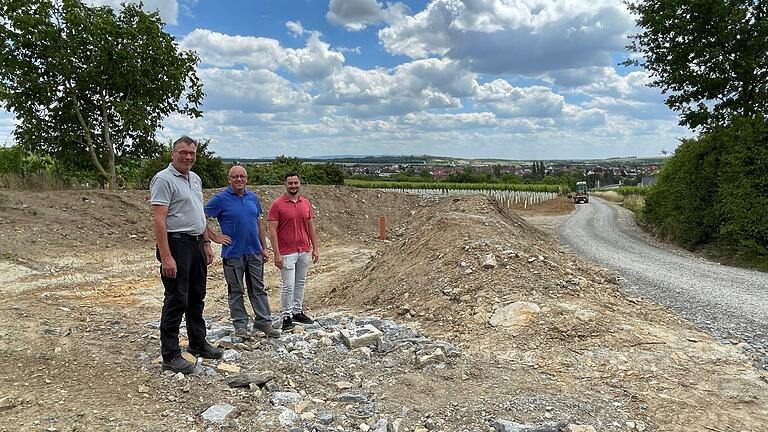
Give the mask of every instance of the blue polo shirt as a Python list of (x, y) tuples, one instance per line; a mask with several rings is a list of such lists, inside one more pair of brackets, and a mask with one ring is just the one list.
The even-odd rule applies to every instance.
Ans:
[(246, 189), (243, 197), (234, 192), (230, 187), (212, 197), (205, 206), (205, 214), (210, 217), (214, 217), (218, 220), (223, 234), (228, 235), (232, 240), (231, 245), (222, 245), (222, 258), (239, 258), (246, 255), (261, 253), (262, 249), (259, 238), (259, 229), (258, 220), (262, 212), (260, 201), (254, 193)]

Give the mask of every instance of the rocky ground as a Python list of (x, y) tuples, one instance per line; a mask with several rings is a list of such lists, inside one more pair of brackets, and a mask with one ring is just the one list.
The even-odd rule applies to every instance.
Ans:
[[(611, 271), (599, 268), (562, 248), (551, 233), (553, 221), (573, 208), (563, 199), (524, 209), (507, 209), (482, 196), (448, 197), (434, 203), (399, 194), (334, 187), (307, 187), (305, 191), (315, 206), (322, 246), (320, 263), (311, 267), (307, 303), (318, 322), (276, 339), (239, 340), (232, 336), (220, 261), (211, 265), (206, 310), (211, 341), (225, 349), (225, 359), (201, 362), (190, 377), (161, 372), (157, 323), (162, 296), (154, 253), (146, 191), (101, 192), (97, 191), (34, 192), (0, 191), (0, 430), (63, 431), (209, 431), (229, 430), (260, 431), (760, 431), (768, 429), (766, 373), (753, 367), (740, 348), (719, 343), (661, 306), (622, 294)], [(272, 306), (278, 304), (279, 274), (269, 265), (266, 276)], [(281, 192), (277, 187), (256, 188), (266, 204)], [(377, 241), (380, 216), (387, 218), (388, 240)]]

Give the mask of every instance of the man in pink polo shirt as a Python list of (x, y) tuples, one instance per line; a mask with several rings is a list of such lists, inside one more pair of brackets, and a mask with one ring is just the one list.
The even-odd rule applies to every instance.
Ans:
[(274, 263), (281, 270), (282, 284), (281, 298), (282, 312), (281, 320), (276, 322), (284, 332), (294, 328), (294, 321), (310, 325), (314, 321), (303, 312), (304, 293), (310, 256), (313, 262), (317, 262), (319, 258), (319, 249), (311, 204), (307, 199), (299, 195), (300, 179), (297, 173), (291, 172), (285, 175), (284, 182), (286, 193), (273, 201), (268, 212), (269, 237), (274, 253)]

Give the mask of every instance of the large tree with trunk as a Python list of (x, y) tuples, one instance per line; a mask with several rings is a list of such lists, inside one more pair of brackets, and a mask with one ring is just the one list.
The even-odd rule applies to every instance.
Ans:
[(195, 70), (199, 60), (194, 52), (180, 50), (172, 36), (165, 32), (159, 14), (143, 12), (140, 4), (127, 3), (118, 11), (106, 6), (98, 7), (86, 5), (80, 0), (0, 0), (0, 101), (6, 110), (13, 112), (19, 121), (14, 131), (15, 140), (27, 149), (68, 158), (87, 158), (112, 190), (117, 184), (115, 156), (152, 154), (156, 149), (155, 132), (168, 115), (176, 112), (197, 118), (202, 114), (199, 108), (204, 94)]
[(768, 114), (768, 0), (629, 0), (626, 4), (637, 17), (637, 24), (641, 31), (632, 37), (629, 49), (639, 54), (640, 58), (631, 58), (624, 64), (641, 66), (649, 71), (653, 80), (651, 85), (660, 88), (667, 96), (666, 104), (681, 115), (680, 125), (707, 130), (729, 124), (736, 118), (760, 118)]

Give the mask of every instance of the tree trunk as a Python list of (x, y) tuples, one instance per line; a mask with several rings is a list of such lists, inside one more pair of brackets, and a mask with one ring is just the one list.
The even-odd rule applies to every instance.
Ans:
[[(105, 170), (98, 159), (92, 139), (90, 127), (81, 114), (76, 96), (74, 94), (72, 98), (74, 109), (83, 130), (86, 143), (92, 163), (93, 163), (100, 175), (102, 175), (110, 184), (110, 190), (112, 190), (110, 178), (109, 174)], [(111, 165), (115, 165), (113, 161)]]
[(105, 144), (108, 150), (109, 190), (115, 190), (118, 188), (115, 162), (115, 150), (110, 135), (109, 118), (106, 103), (103, 99), (101, 104), (102, 110), (102, 133)]

